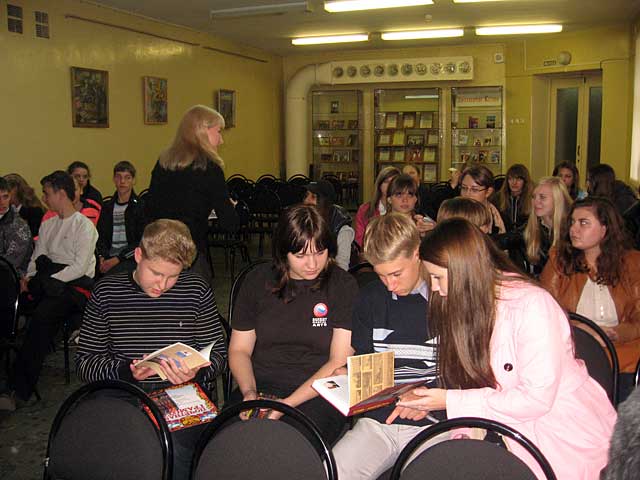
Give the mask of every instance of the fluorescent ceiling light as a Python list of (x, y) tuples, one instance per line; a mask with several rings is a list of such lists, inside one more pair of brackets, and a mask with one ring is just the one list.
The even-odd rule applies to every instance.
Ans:
[(355, 42), (368, 41), (369, 37), (368, 34), (352, 34), (348, 35), (319, 36), (315, 37), (301, 37), (292, 39), (292, 45), (311, 45), (318, 44), (341, 43)]
[(405, 94), (404, 99), (437, 99), (440, 97), (436, 94), (423, 94), (421, 95), (406, 95)]
[(495, 2), (504, 1), (506, 0), (453, 0), (453, 3), (472, 3), (491, 2)]
[(539, 25), (521, 25), (505, 26), (483, 27), (476, 27), (476, 35), (500, 35), (519, 34), (552, 33), (561, 32), (564, 26), (557, 24), (543, 24)]
[(224, 9), (210, 11), (210, 19), (221, 18), (227, 18), (248, 16), (257, 15), (284, 14), (284, 13), (297, 11), (302, 12), (309, 12), (313, 11), (309, 1), (300, 1), (299, 2), (281, 3), (277, 4), (265, 5), (248, 6)]
[(390, 8), (405, 7), (428, 5), (433, 4), (433, 0), (342, 0), (338, 1), (325, 1), (324, 5), (325, 11), (332, 13), (352, 11), (367, 10)]
[(431, 30), (405, 31), (389, 32), (383, 32), (380, 37), (384, 40), (397, 40), (420, 39), (440, 38), (461, 37), (465, 34), (463, 29), (433, 29)]

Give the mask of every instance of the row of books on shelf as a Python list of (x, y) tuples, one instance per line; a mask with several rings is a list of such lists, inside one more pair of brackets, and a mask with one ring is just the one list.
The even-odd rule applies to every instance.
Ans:
[(487, 115), (482, 118), (474, 116), (468, 116), (467, 122), (452, 121), (452, 128), (463, 128), (476, 129), (481, 128), (492, 129), (496, 128), (497, 122), (497, 116), (492, 114), (491, 115)]
[(324, 153), (320, 154), (320, 161), (323, 163), (334, 162), (339, 163), (343, 163), (356, 162), (357, 158), (354, 156), (350, 150), (336, 150), (329, 153)]
[(483, 146), (500, 145), (501, 143), (501, 137), (499, 134), (493, 135), (486, 135), (482, 136), (472, 135), (462, 132), (454, 132), (453, 137), (453, 144), (460, 146), (474, 146), (479, 147)]
[(393, 162), (403, 161), (411, 163), (416, 162), (436, 162), (437, 160), (436, 149), (430, 148), (426, 148), (419, 146), (406, 147), (381, 148), (377, 150), (377, 161), (383, 162), (388, 161), (395, 161)]
[(438, 145), (439, 141), (439, 135), (437, 130), (432, 130), (427, 133), (427, 135), (421, 134), (407, 134), (403, 131), (396, 131), (392, 133), (388, 132), (379, 133), (377, 139), (377, 145), (380, 146), (405, 145), (409, 146)]
[(332, 120), (316, 120), (314, 129), (319, 130), (337, 130), (344, 129), (353, 130), (359, 128), (359, 123), (357, 119), (351, 119), (347, 120), (341, 119), (334, 119)]
[(322, 146), (358, 146), (358, 135), (353, 134), (346, 136), (324, 136), (320, 135), (316, 137), (317, 139), (317, 145)]
[(482, 150), (478, 151), (464, 151), (460, 152), (459, 159), (459, 163), (469, 163), (467, 162), (476, 163), (499, 164), (501, 161), (501, 152), (498, 150), (488, 151), (490, 150)]
[(375, 129), (394, 128), (404, 128), (402, 129), (419, 128), (424, 129), (433, 128), (434, 124), (437, 126), (437, 112), (377, 112), (375, 115)]

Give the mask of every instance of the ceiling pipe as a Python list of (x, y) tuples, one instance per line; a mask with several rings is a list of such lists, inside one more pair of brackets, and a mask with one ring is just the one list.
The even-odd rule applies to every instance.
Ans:
[(302, 174), (309, 175), (307, 156), (310, 136), (309, 132), (308, 95), (311, 87), (315, 85), (332, 83), (332, 73), (331, 63), (308, 65), (296, 72), (287, 84), (285, 112), (285, 161), (287, 178), (295, 174)]

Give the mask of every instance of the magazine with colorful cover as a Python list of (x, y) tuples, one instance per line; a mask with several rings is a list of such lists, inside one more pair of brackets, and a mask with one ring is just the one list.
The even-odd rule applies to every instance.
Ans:
[(161, 367), (160, 361), (174, 362), (176, 365), (181, 362), (191, 369), (197, 368), (207, 364), (210, 360), (211, 349), (216, 344), (214, 342), (199, 351), (183, 343), (178, 342), (158, 350), (150, 354), (141, 361), (135, 364), (135, 368), (149, 367), (165, 381), (167, 378)]
[(392, 351), (370, 354), (347, 357), (347, 374), (334, 376), (315, 380), (312, 384), (313, 388), (345, 416), (355, 415), (393, 403), (402, 394), (424, 384), (422, 380), (417, 382), (394, 384), (394, 355)]
[(193, 382), (189, 382), (181, 385), (176, 385), (151, 392), (148, 396), (155, 402), (161, 411), (165, 419), (170, 431), (174, 431), (209, 422), (216, 418), (218, 412), (216, 407), (197, 383)]

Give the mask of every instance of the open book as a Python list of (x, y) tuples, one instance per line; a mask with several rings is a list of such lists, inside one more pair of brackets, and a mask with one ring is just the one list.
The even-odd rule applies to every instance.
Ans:
[(197, 383), (193, 382), (183, 384), (169, 387), (151, 392), (149, 396), (158, 406), (162, 413), (166, 421), (170, 431), (174, 431), (212, 421), (218, 414), (216, 407)]
[(155, 371), (163, 380), (167, 379), (160, 365), (160, 361), (163, 360), (177, 364), (181, 362), (191, 369), (197, 368), (206, 364), (210, 361), (210, 356), (211, 350), (216, 342), (214, 342), (199, 351), (182, 343), (178, 342), (158, 350), (150, 354), (142, 361), (135, 364), (136, 368), (148, 367)]
[(423, 380), (410, 383), (394, 384), (394, 354), (391, 350), (386, 352), (353, 356), (347, 358), (347, 375), (339, 375), (316, 380), (311, 384), (313, 388), (345, 416), (350, 416), (374, 409), (393, 403), (398, 396), (423, 384)]

